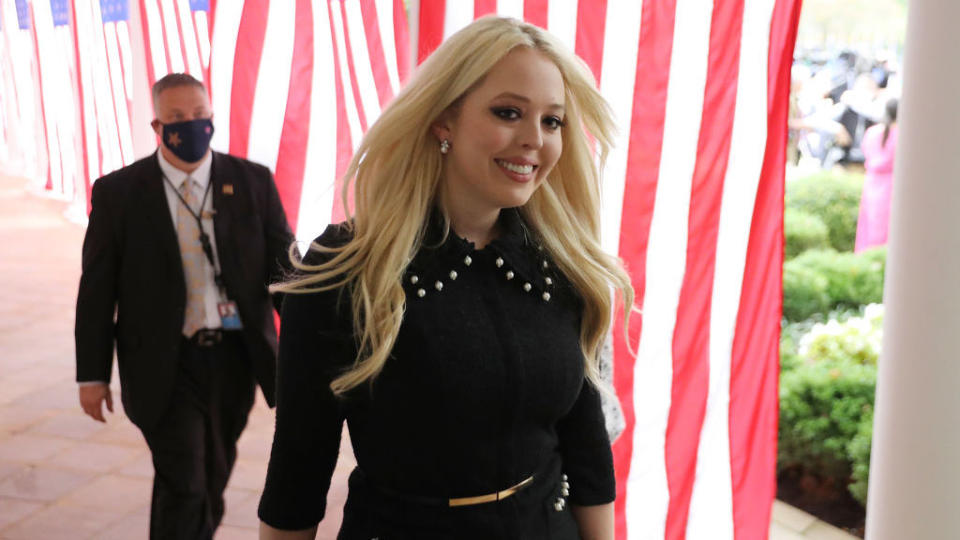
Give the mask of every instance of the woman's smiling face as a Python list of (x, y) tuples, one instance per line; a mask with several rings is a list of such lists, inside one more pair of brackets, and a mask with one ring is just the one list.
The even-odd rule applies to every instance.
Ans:
[(528, 48), (517, 48), (500, 60), (487, 74), (481, 83), (464, 97), (458, 107), (433, 127), (437, 138), (450, 140), (450, 150), (445, 158), (444, 181), (445, 199), (459, 208), (480, 213), (524, 205), (553, 168), (561, 154), (564, 116), (564, 84), (559, 68), (542, 53)]

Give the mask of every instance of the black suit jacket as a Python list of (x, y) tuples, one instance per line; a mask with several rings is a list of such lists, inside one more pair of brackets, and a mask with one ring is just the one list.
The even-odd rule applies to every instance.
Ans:
[[(115, 342), (123, 403), (129, 419), (142, 428), (151, 427), (168, 405), (176, 373), (186, 302), (186, 288), (177, 239), (157, 158), (156, 153), (96, 180), (92, 192), (92, 209), (84, 241), (75, 328), (77, 381), (110, 381)], [(277, 336), (271, 307), (279, 308), (279, 296), (271, 301), (266, 285), (279, 280), (290, 266), (287, 251), (293, 239), (272, 176), (266, 167), (215, 151), (212, 156), (211, 177), (217, 254), (228, 295), (237, 302), (244, 326), (243, 337), (252, 373), (271, 407), (274, 403)]]

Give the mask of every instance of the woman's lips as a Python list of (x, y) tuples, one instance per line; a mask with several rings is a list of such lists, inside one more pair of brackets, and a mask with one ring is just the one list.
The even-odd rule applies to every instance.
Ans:
[(494, 161), (503, 172), (509, 177), (515, 181), (523, 183), (531, 181), (538, 166), (530, 163), (525, 163), (521, 164), (501, 159), (495, 159)]

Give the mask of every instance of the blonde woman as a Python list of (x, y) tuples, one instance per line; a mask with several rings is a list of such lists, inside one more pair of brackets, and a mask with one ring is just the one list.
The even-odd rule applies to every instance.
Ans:
[(624, 306), (633, 303), (627, 274), (599, 246), (599, 181), (592, 149), (595, 143), (602, 161), (610, 138), (611, 115), (586, 67), (544, 30), (511, 19), (488, 17), (469, 25), (441, 45), (366, 134), (347, 172), (357, 207), (350, 222), (331, 227), (315, 241), (294, 279), (278, 287), (286, 292), (280, 346), (276, 433), (264, 492), (260, 504), (261, 538), (313, 538), (324, 510), (345, 419), (358, 465), (351, 475), (340, 539), (613, 539), (614, 477), (610, 445), (600, 407), (598, 357), (613, 311), (610, 288), (618, 289)]

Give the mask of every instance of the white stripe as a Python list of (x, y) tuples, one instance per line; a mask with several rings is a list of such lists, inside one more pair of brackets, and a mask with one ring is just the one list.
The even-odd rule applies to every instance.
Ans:
[(165, 53), (165, 45), (163, 41), (163, 34), (162, 23), (160, 19), (160, 14), (155, 0), (145, 0), (143, 4), (145, 9), (141, 15), (146, 17), (148, 28), (148, 33), (150, 52), (153, 68), (155, 80), (158, 80), (169, 73)]
[(193, 13), (195, 26), (197, 34), (200, 57), (203, 67), (208, 69), (210, 58), (210, 43), (208, 31), (208, 24), (207, 13), (204, 11), (197, 11)]
[(173, 4), (173, 0), (159, 0), (161, 7), (170, 62), (170, 71), (176, 73), (184, 72), (185, 70), (182, 50), (180, 46), (180, 36)]
[(49, 2), (35, 2), (33, 6), (34, 28), (36, 39), (39, 79), (45, 132), (48, 163), (48, 172), (41, 178), (36, 179), (44, 186), (49, 175), (52, 193), (63, 193), (62, 165), (60, 159), (60, 149), (57, 126), (58, 113), (56, 106), (58, 100), (55, 93), (56, 82), (53, 78), (53, 72), (55, 68), (52, 33), (52, 16)]
[(0, 163), (4, 163), (9, 167), (11, 163), (17, 160), (11, 157), (11, 150), (17, 150), (11, 146), (9, 141), (14, 140), (16, 136), (14, 125), (16, 121), (12, 117), (10, 109), (13, 99), (10, 91), (8, 66), (9, 62), (6, 56), (6, 45), (4, 35), (0, 32)]
[(179, 13), (180, 26), (184, 43), (185, 55), (189, 69), (189, 73), (199, 80), (204, 81), (203, 72), (201, 65), (196, 35), (194, 29), (194, 23), (189, 6), (188, 0), (177, 0), (177, 6)]
[[(308, 242), (319, 236), (330, 221), (334, 197), (337, 154), (337, 108), (336, 81), (328, 12), (324, 7), (317, 6), (313, 11), (313, 68), (311, 90), (310, 118), (307, 147), (296, 234), (298, 240)], [(306, 245), (300, 245), (300, 253), (307, 253)]]
[(344, 2), (344, 7), (346, 27), (350, 35), (350, 43), (355, 72), (360, 96), (368, 126), (372, 125), (381, 112), (377, 88), (373, 74), (370, 57), (367, 45), (362, 16), (358, 2)]
[(92, 46), (91, 40), (92, 24), (88, 7), (82, 4), (87, 0), (76, 0), (75, 5), (76, 20), (74, 26), (77, 33), (77, 53), (80, 59), (78, 69), (78, 85), (83, 89), (82, 112), (84, 121), (83, 126), (84, 131), (83, 135), (85, 143), (88, 181), (92, 184), (100, 175), (100, 165), (97, 147), (97, 127), (95, 123), (95, 101), (91, 62)]
[(211, 148), (226, 153), (229, 148), (231, 100), (233, 72), (240, 23), (244, 5), (244, 0), (236, 0), (228, 2), (218, 2), (216, 9), (216, 23), (212, 36), (210, 70), (210, 89), (214, 122), (216, 126), (211, 142)]
[(76, 113), (74, 101), (75, 89), (70, 76), (70, 67), (75, 58), (72, 54), (73, 50), (72, 37), (69, 26), (54, 27), (54, 36), (57, 41), (57, 45), (55, 81), (59, 96), (57, 100), (58, 114), (58, 132), (60, 136), (61, 159), (63, 164), (64, 176), (64, 196), (71, 198), (84, 187), (79, 182), (82, 172), (78, 170), (75, 144), (79, 142), (75, 117)]
[(769, 30), (775, 0), (756, 0), (745, 4), (744, 8), (735, 112), (729, 157), (725, 173), (718, 232), (710, 325), (710, 362), (709, 395), (698, 450), (698, 461), (687, 526), (687, 538), (715, 538), (721, 540), (734, 538), (729, 428), (730, 364), (755, 198), (762, 167), (767, 131), (767, 79)]
[(125, 89), (123, 79), (123, 67), (119, 55), (118, 36), (115, 23), (104, 23), (104, 33), (109, 65), (109, 75), (113, 92), (113, 100), (119, 133), (121, 153), (124, 165), (132, 163), (133, 159), (132, 136)]
[(630, 146), (630, 135), (634, 102), (634, 91), (639, 35), (643, 0), (611, 0), (607, 9), (600, 87), (602, 93), (611, 105), (617, 125), (617, 130), (602, 178), (602, 245), (609, 254), (617, 254), (618, 250), (627, 164)]
[(354, 149), (358, 146), (363, 134), (359, 119), (351, 85), (342, 25), (342, 18), (331, 5), (331, 14), (337, 45), (337, 55), (340, 68), (340, 74), (347, 119), (350, 131), (352, 147)]
[(523, 20), (524, 0), (497, 0), (496, 12), (500, 16), (516, 18), (516, 19)]
[(400, 90), (400, 86), (397, 61), (397, 47), (396, 38), (394, 30), (394, 17), (397, 15), (394, 13), (392, 0), (375, 0), (375, 7), (377, 14), (377, 19), (388, 77), (391, 84), (391, 96), (395, 96)]
[(3, 19), (9, 22), (10, 31), (0, 33), (6, 35), (15, 91), (17, 96), (17, 118), (18, 138), (16, 142), (22, 150), (23, 161), (21, 172), (34, 177), (38, 164), (38, 149), (36, 145), (36, 135), (34, 92), (32, 85), (31, 63), (30, 56), (32, 49), (32, 40), (29, 35), (29, 31), (22, 31), (17, 28), (17, 15), (13, 1), (0, 2), (0, 7), (7, 7)]
[(680, 293), (685, 272), (689, 208), (692, 177), (696, 158), (707, 67), (712, 0), (678, 0), (667, 96), (664, 132), (654, 209), (647, 252), (645, 294), (643, 308), (643, 328), (634, 369), (634, 408), (636, 415), (630, 471), (627, 487), (626, 514), (636, 526), (629, 528), (631, 538), (664, 538), (669, 497), (665, 461), (665, 439), (671, 400), (672, 378), (672, 343)]
[(412, 69), (418, 65), (419, 55), (419, 36), (420, 32), (419, 28), (420, 24), (420, 0), (410, 0), (404, 4), (408, 7), (408, 30), (409, 28), (408, 66)]
[(571, 51), (575, 50), (576, 35), (577, 27), (577, 16), (578, 4), (577, 0), (571, 0), (562, 2), (553, 1), (548, 3), (548, 11), (547, 28), (551, 33), (562, 41)]
[(247, 158), (267, 166), (271, 171), (275, 171), (281, 137), (283, 130), (290, 81), (291, 61), (293, 55), (296, 17), (295, 3), (290, 2), (271, 2), (268, 12), (261, 60), (258, 73), (250, 119), (250, 128)]
[(126, 21), (117, 21), (115, 26), (117, 34), (126, 99), (132, 101), (133, 99), (133, 78), (132, 74), (133, 70), (131, 65), (132, 55), (128, 27)]
[(107, 29), (102, 20), (99, 2), (94, 0), (90, 0), (88, 4), (91, 14), (91, 19), (93, 31), (92, 38), (93, 71), (92, 72), (96, 111), (94, 117), (98, 124), (98, 131), (102, 161), (101, 175), (111, 171), (121, 168), (124, 164), (121, 147), (116, 111), (111, 89), (112, 78), (107, 55), (106, 35)]
[(443, 34), (444, 41), (451, 35), (473, 21), (474, 15), (474, 2), (467, 0), (461, 0), (457, 1), (446, 1)]

